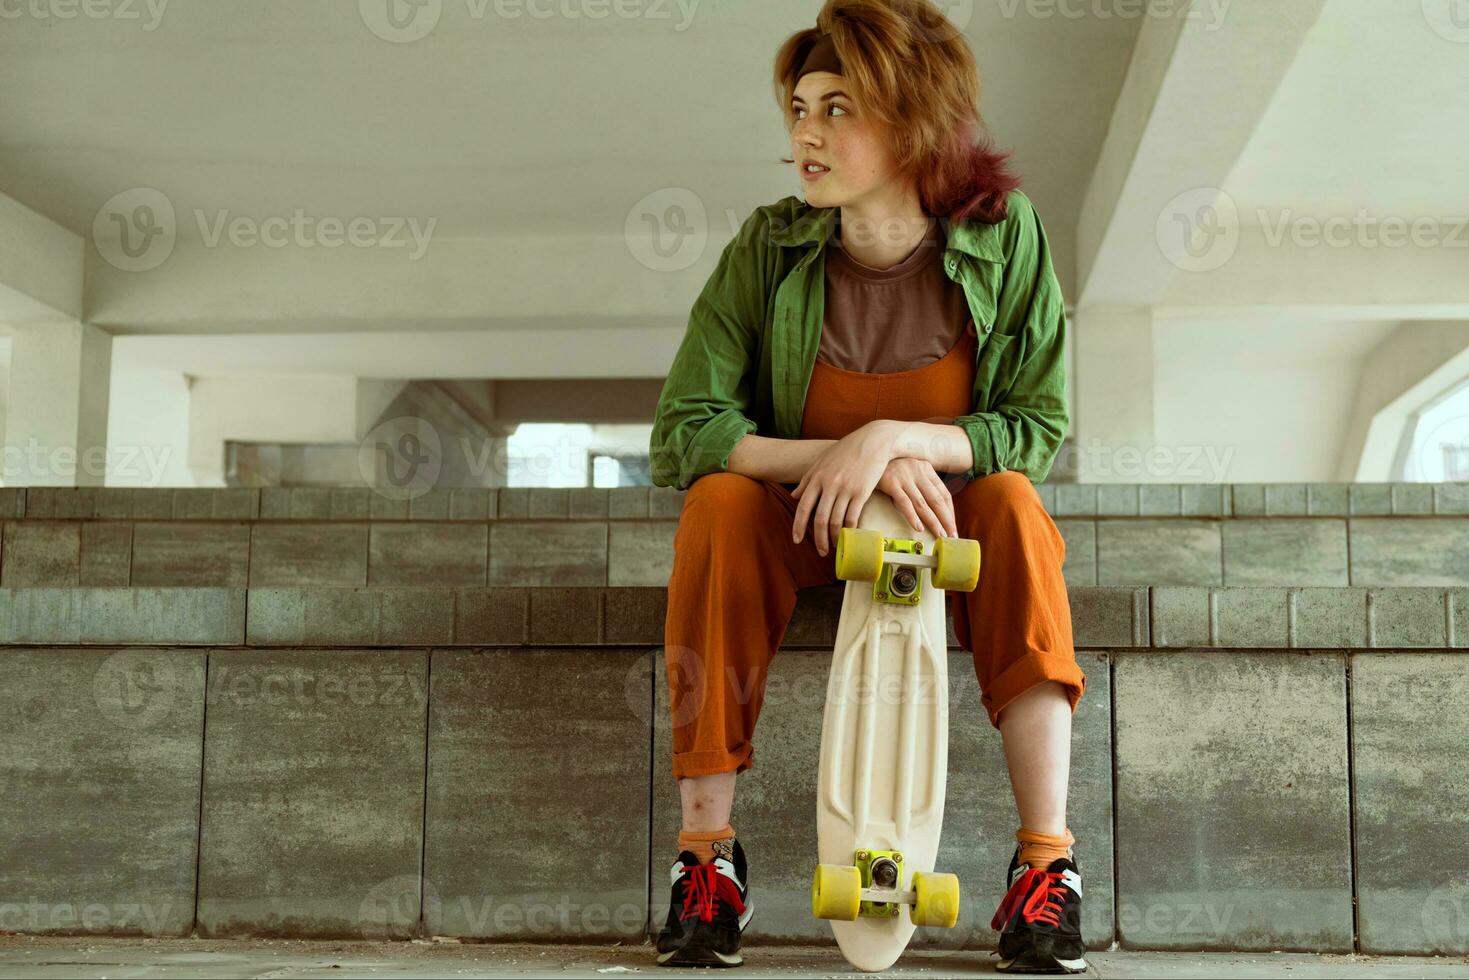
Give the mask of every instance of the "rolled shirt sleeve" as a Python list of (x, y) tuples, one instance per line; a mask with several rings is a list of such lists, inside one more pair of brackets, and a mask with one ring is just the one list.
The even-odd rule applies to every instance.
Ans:
[(747, 218), (739, 234), (726, 245), (715, 269), (693, 305), (685, 334), (675, 355), (657, 403), (649, 448), (652, 484), (684, 490), (701, 474), (727, 470), (730, 453), (742, 437), (758, 430), (758, 424), (749, 417), (752, 400), (751, 374), (764, 315), (767, 221), (758, 209)]
[(1011, 335), (1013, 367), (997, 374), (996, 381), (1007, 386), (990, 394), (988, 403), (996, 407), (953, 419), (968, 434), (973, 454), (973, 467), (964, 473), (965, 482), (993, 473), (1012, 470), (1025, 472), (1033, 484), (1045, 481), (1069, 428), (1065, 350), (1066, 324), (1063, 297), (1055, 275), (1043, 226), (1027, 200), (1015, 216), (1017, 224), (1014, 247), (1006, 263), (993, 331)]

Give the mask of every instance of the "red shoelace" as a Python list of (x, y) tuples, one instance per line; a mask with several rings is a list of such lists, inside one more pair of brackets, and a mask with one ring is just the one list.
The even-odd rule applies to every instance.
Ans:
[(682, 868), (689, 876), (684, 895), (681, 920), (696, 916), (704, 922), (712, 922), (715, 913), (717, 900), (722, 899), (733, 907), (737, 915), (743, 914), (744, 906), (737, 887), (730, 879), (720, 874), (714, 864), (686, 865)]
[(1024, 921), (1030, 923), (1038, 922), (1054, 927), (1059, 927), (1061, 912), (1067, 888), (1060, 872), (1054, 873), (1030, 867), (1012, 886), (992, 919), (991, 928), (1001, 930), (1019, 906)]

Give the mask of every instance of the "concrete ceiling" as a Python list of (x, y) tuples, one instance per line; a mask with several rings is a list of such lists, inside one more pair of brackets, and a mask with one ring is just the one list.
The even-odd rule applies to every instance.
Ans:
[[(556, 234), (618, 234), (632, 204), (659, 187), (689, 187), (715, 212), (749, 209), (801, 190), (793, 169), (774, 162), (789, 149), (768, 81), (775, 49), (790, 32), (813, 23), (820, 0), (694, 0), (620, 4), (641, 17), (531, 16), (524, 10), (615, 9), (604, 3), (444, 1), (431, 32), (409, 44), (384, 41), (352, 0), (168, 3), (155, 24), (140, 0), (137, 19), (20, 17), (4, 20), (0, 44), (0, 190), (79, 234), (88, 234), (98, 208), (119, 191), (144, 185), (162, 190), (179, 211), (253, 215), (416, 216), (437, 218), (436, 235), (445, 238)], [(982, 107), (1001, 146), (1011, 147), (1062, 254), (1067, 253), (1075, 213), (1141, 22), (1136, 18), (1006, 16), (1013, 3), (951, 4), (979, 58), (986, 93)]]
[(1361, 208), (1379, 216), (1446, 218), (1469, 217), (1469, 29), (1456, 41), (1440, 33), (1429, 13), (1441, 6), (1446, 14), (1450, 0), (1329, 0), (1225, 186), (1242, 211), (1241, 220), (1257, 221), (1258, 211), (1310, 213), (1320, 217), (1351, 215)]
[[(735, 222), (755, 207), (801, 191), (793, 170), (774, 162), (789, 149), (767, 77), (776, 47), (790, 32), (813, 23), (822, 0), (426, 0), (423, 37), (399, 43), (379, 18), (386, 0), (242, 0), (212, 3), (28, 0), (0, 21), (0, 195), (0, 273), (0, 311), (39, 304), (132, 337), (116, 354), (199, 373), (245, 369), (410, 377), (659, 376), (673, 354), (691, 305)], [(1462, 215), (1469, 201), (1469, 51), (1469, 29), (1456, 33), (1447, 0), (1219, 0), (1197, 4), (1200, 19), (1124, 16), (1121, 1), (950, 0), (982, 67), (985, 115), (998, 144), (1010, 149), (1043, 218), (1067, 301), (1170, 310), (1220, 323), (1233, 313), (1382, 321), (1466, 315), (1462, 251), (1289, 250), (1246, 236), (1235, 259), (1210, 273), (1182, 274), (1161, 260), (1156, 227), (1166, 201), (1189, 188), (1223, 188), (1246, 211), (1290, 208), (1319, 218), (1367, 207), (1385, 215)], [(379, 249), (204, 248), (193, 215), (288, 216), (299, 210), (313, 217), (435, 220), (433, 252), (416, 264)], [(179, 245), (162, 267), (123, 272), (85, 248), (100, 208), (120, 191), (157, 187), (179, 211)], [(634, 203), (667, 188), (689, 188), (707, 209), (709, 246), (687, 270), (660, 272), (633, 256), (625, 228)], [(34, 247), (31, 262), (7, 266), (7, 228)], [(62, 227), (36, 229), (21, 204)]]

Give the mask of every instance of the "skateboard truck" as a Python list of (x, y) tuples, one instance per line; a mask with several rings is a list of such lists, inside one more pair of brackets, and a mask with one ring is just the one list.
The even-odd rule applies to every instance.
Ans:
[(959, 910), (959, 884), (956, 876), (949, 873), (914, 871), (911, 879), (912, 889), (901, 889), (903, 854), (895, 850), (862, 849), (855, 852), (853, 865), (819, 864), (812, 878), (812, 914), (818, 918), (852, 921), (860, 917), (887, 918), (899, 915), (901, 906), (908, 904), (913, 924), (949, 928), (956, 924)]
[(979, 543), (971, 539), (943, 538), (935, 540), (932, 554), (924, 554), (924, 542), (912, 539), (884, 537), (879, 531), (865, 528), (842, 528), (839, 533), (835, 558), (837, 577), (844, 580), (873, 582), (873, 598), (877, 603), (916, 606), (922, 601), (923, 579), (920, 569), (929, 568), (932, 587), (948, 591), (973, 591), (977, 584), (980, 562)]
[(897, 916), (901, 904), (911, 904), (915, 899), (914, 892), (900, 890), (897, 885), (901, 879), (902, 853), (897, 851), (880, 851), (858, 850), (855, 856), (864, 887), (860, 891), (862, 900), (859, 915)]

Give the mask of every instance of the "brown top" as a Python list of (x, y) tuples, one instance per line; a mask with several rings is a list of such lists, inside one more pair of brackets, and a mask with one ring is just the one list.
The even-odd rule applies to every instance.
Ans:
[[(886, 271), (861, 264), (842, 248), (837, 238), (827, 248), (825, 268), (825, 310), (817, 360), (844, 371), (876, 375), (909, 371), (934, 363), (956, 348), (972, 321), (963, 287), (949, 278), (942, 265), (947, 240), (937, 219), (931, 217), (924, 239), (906, 259)], [(952, 423), (952, 417), (924, 420)]]

